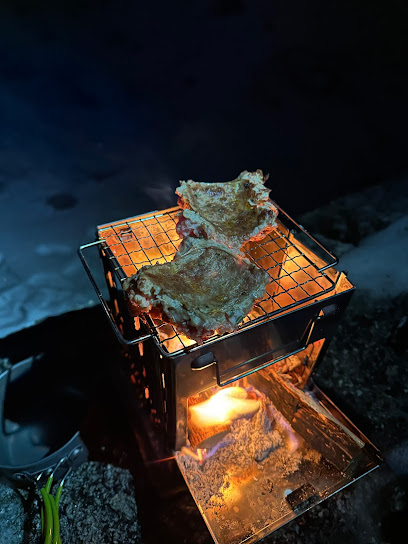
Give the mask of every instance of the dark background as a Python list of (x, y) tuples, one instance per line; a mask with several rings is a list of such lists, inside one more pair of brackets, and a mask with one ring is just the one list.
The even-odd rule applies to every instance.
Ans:
[(0, 7), (0, 181), (3, 185), (34, 169), (42, 171), (35, 184), (51, 174), (73, 186), (93, 180), (96, 192), (101, 184), (110, 184), (122, 193), (124, 201), (137, 211), (146, 211), (161, 204), (170, 205), (179, 179), (195, 179), (200, 181), (233, 179), (241, 170), (261, 168), (270, 175), (271, 197), (294, 214), (312, 209), (338, 196), (372, 184), (383, 183), (403, 175), (407, 168), (407, 5), (403, 0), (266, 1), (248, 0), (151, 1), (67, 0), (60, 1), (2, 0)]

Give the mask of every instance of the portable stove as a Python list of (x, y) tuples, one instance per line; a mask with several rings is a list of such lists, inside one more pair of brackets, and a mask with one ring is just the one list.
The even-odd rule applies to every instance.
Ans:
[[(215, 541), (220, 544), (234, 544), (255, 542), (377, 467), (381, 461), (380, 453), (369, 441), (315, 385), (311, 376), (312, 371), (321, 360), (355, 288), (345, 273), (336, 270), (337, 258), (278, 206), (279, 214), (276, 228), (260, 242), (246, 244), (245, 255), (269, 273), (270, 279), (264, 298), (256, 303), (235, 332), (213, 336), (200, 344), (177, 332), (174, 326), (148, 316), (133, 319), (128, 310), (122, 282), (142, 267), (172, 260), (180, 242), (176, 229), (175, 216), (179, 208), (170, 208), (99, 226), (96, 241), (80, 247), (79, 254), (106, 314), (123, 348), (123, 366), (120, 370), (130, 391), (134, 409), (145, 423), (145, 433), (139, 445), (147, 461), (175, 456), (178, 466)], [(103, 296), (83, 254), (91, 247), (99, 248), (110, 297), (109, 303)]]

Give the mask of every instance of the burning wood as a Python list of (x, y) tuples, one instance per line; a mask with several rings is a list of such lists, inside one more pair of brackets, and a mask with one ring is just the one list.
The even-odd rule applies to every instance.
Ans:
[(364, 442), (351, 432), (310, 396), (291, 384), (285, 375), (280, 375), (269, 369), (270, 395), (274, 403), (296, 432), (306, 440), (310, 445), (316, 449), (339, 470), (344, 471), (364, 446)]
[(190, 401), (188, 421), (190, 443), (193, 448), (210, 449), (214, 447), (231, 429), (232, 422), (243, 417), (251, 417), (260, 409), (260, 401), (254, 399), (248, 398), (248, 393), (243, 387), (229, 387), (219, 391), (206, 400), (192, 405)]
[[(293, 431), (289, 425), (265, 396), (254, 388), (229, 387), (219, 391), (206, 400), (190, 406), (188, 419), (190, 444), (193, 448), (197, 446), (197, 453), (188, 448), (183, 448), (183, 453), (202, 463), (223, 448), (227, 448), (231, 462), (230, 469), (236, 459), (240, 458), (237, 467), (244, 467), (253, 461), (258, 462), (265, 460), (270, 453), (278, 447), (285, 446), (291, 455), (297, 450), (298, 442)], [(195, 436), (206, 436), (206, 440), (198, 443)], [(212, 448), (209, 452), (204, 441), (208, 444), (213, 437)]]

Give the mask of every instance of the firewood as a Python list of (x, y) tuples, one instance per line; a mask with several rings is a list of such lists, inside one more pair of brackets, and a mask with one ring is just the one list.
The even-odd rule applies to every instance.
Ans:
[(270, 389), (269, 396), (276, 407), (288, 421), (292, 427), (301, 437), (339, 470), (343, 472), (363, 447), (364, 443), (348, 429), (337, 420), (321, 405), (303, 391), (292, 385), (285, 376), (270, 370)]
[(216, 445), (230, 430), (231, 428), (229, 424), (221, 425), (217, 425), (209, 427), (205, 427), (195, 426), (190, 424), (188, 433), (190, 444), (193, 449), (210, 449)]
[(215, 394), (202, 402), (195, 402), (189, 407), (188, 424), (190, 445), (194, 448), (208, 449), (212, 447), (230, 431), (230, 426), (232, 422), (243, 417), (251, 417), (259, 410), (260, 404), (258, 400), (248, 398), (247, 391), (240, 387), (229, 387), (219, 391)]

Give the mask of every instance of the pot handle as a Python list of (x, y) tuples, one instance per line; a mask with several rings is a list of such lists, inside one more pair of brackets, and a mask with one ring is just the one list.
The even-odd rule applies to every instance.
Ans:
[(125, 339), (122, 333), (119, 329), (112, 315), (112, 313), (108, 303), (104, 297), (93, 275), (89, 265), (84, 255), (84, 251), (92, 247), (99, 246), (101, 247), (106, 245), (105, 240), (97, 240), (97, 241), (82, 245), (78, 249), (78, 254), (84, 267), (86, 272), (99, 300), (111, 326), (116, 336), (121, 343), (127, 345), (134, 345), (149, 339), (152, 338), (152, 334), (148, 334), (140, 336), (131, 340)]

